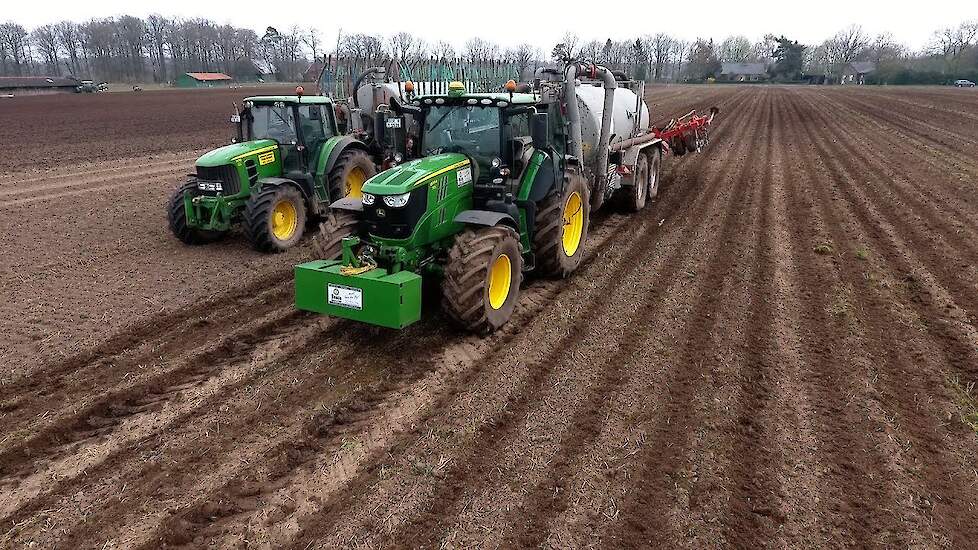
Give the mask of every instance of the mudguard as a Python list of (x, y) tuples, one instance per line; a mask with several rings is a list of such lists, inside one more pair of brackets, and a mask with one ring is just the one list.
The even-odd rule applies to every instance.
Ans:
[(502, 224), (513, 228), (518, 231), (519, 227), (513, 217), (507, 214), (495, 211), (477, 210), (466, 210), (461, 212), (454, 218), (454, 222), (469, 225), (492, 227)]
[(363, 205), (360, 198), (346, 197), (333, 202), (330, 206), (331, 209), (355, 212), (359, 213), (363, 211)]

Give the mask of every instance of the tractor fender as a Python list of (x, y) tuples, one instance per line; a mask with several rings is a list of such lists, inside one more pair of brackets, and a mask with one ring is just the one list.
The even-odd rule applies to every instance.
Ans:
[(302, 194), (305, 199), (309, 199), (308, 191), (296, 181), (287, 178), (275, 177), (262, 177), (257, 180), (260, 187), (270, 186), (271, 187), (276, 187), (284, 185), (291, 185), (297, 188)]
[(361, 199), (350, 197), (344, 197), (330, 204), (330, 209), (336, 210), (340, 210), (358, 213), (363, 212), (363, 205)]
[(314, 216), (319, 214), (318, 206), (309, 194), (309, 190), (302, 185), (295, 181), (287, 178), (275, 177), (265, 177), (257, 179), (260, 190), (265, 187), (276, 187), (288, 185), (298, 189), (306, 203), (307, 211)]
[(508, 214), (494, 211), (478, 210), (466, 210), (461, 212), (454, 218), (454, 222), (469, 225), (492, 227), (499, 225), (505, 225), (519, 231), (519, 227), (514, 218)]
[(330, 140), (325, 144), (323, 153), (325, 157), (321, 159), (320, 170), (317, 170), (317, 175), (329, 173), (339, 156), (345, 151), (351, 148), (355, 148), (367, 151), (366, 145), (362, 142), (351, 136), (342, 136)]

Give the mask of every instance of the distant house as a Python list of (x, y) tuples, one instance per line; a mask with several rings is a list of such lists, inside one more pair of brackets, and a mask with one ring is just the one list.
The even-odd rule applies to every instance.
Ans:
[(176, 87), (185, 88), (199, 88), (222, 87), (230, 85), (233, 78), (223, 73), (201, 72), (188, 72), (177, 77), (176, 83)]
[(276, 80), (277, 68), (274, 64), (269, 61), (261, 59), (250, 59), (249, 61), (253, 69), (253, 78), (260, 82), (272, 82)]
[(765, 63), (722, 63), (721, 68), (718, 74), (718, 80), (729, 82), (754, 82), (767, 80), (769, 75)]
[(861, 85), (865, 84), (866, 78), (877, 70), (875, 63), (867, 61), (856, 61), (848, 64), (843, 68), (842, 72), (841, 85), (852, 84)]
[(82, 82), (73, 78), (61, 77), (49, 77), (41, 76), (39, 77), (0, 77), (0, 96), (37, 95), (43, 95), (61, 93), (76, 93)]

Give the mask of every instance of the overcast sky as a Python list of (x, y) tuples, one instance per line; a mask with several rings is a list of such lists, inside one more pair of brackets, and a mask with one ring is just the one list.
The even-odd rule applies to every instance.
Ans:
[(566, 30), (575, 32), (585, 40), (630, 37), (664, 31), (682, 38), (711, 37), (719, 39), (731, 34), (743, 34), (755, 41), (767, 33), (784, 34), (805, 44), (818, 43), (849, 24), (861, 24), (870, 34), (887, 31), (914, 49), (924, 47), (935, 29), (978, 18), (978, 0), (885, 1), (881, 0), (820, 0), (812, 1), (758, 0), (711, 2), (573, 0), (555, 1), (446, 0), (427, 2), (415, 0), (319, 1), (261, 3), (221, 0), (170, 0), (166, 2), (119, 0), (91, 0), (59, 3), (55, 10), (51, 3), (10, 0), (0, 12), (0, 20), (13, 20), (29, 28), (61, 18), (82, 21), (92, 18), (126, 14), (143, 16), (156, 12), (167, 16), (202, 17), (256, 29), (260, 36), (268, 25), (286, 29), (294, 24), (319, 27), (326, 44), (335, 42), (337, 31), (389, 34), (403, 30), (417, 34), (428, 41), (447, 40), (459, 47), (469, 38), (478, 35), (507, 47), (526, 40), (548, 52)]

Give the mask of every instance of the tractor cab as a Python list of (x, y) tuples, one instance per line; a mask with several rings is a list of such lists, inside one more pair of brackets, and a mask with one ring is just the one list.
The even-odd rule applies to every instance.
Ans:
[(328, 140), (338, 134), (331, 99), (321, 96), (305, 98), (298, 96), (264, 96), (247, 98), (244, 102), (244, 107), (237, 119), (239, 140), (247, 142), (270, 140), (276, 142), (281, 156), (283, 174), (286, 178), (312, 183), (322, 147)]
[(510, 174), (519, 175), (524, 151), (531, 144), (530, 119), (547, 110), (547, 105), (540, 104), (540, 96), (527, 93), (466, 93), (459, 83), (454, 83), (447, 95), (424, 96), (413, 101), (414, 105), (420, 109), (419, 140), (419, 157), (448, 153), (460, 153), (474, 161), (474, 179), (477, 185), (490, 185), (503, 183)]

